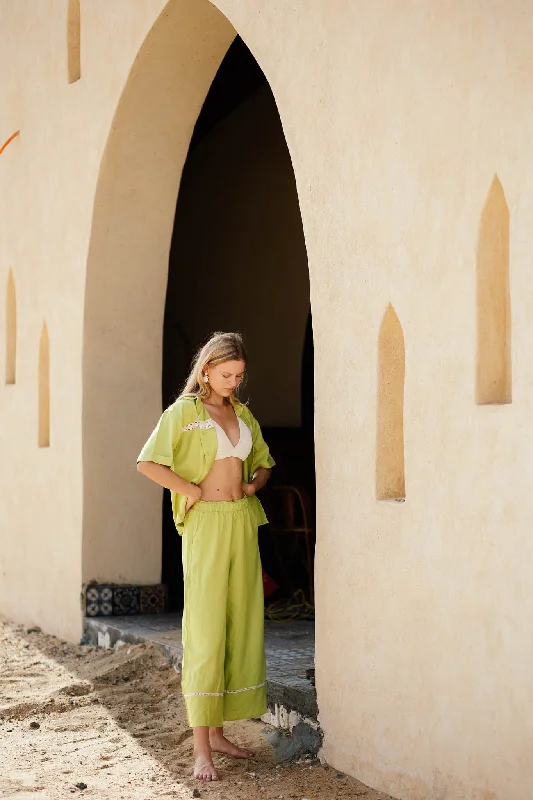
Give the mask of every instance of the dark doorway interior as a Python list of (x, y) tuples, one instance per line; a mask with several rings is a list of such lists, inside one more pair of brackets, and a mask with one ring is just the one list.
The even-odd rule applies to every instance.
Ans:
[[(261, 497), (273, 523), (261, 529), (260, 544), (264, 567), (279, 586), (278, 596), (288, 596), (298, 587), (310, 595), (306, 553), (299, 534), (290, 533), (301, 521), (300, 496), (304, 498), (314, 527), (313, 364), (313, 342), (307, 259), (294, 175), (275, 102), (266, 78), (240, 37), (235, 38), (213, 82), (196, 125), (182, 176), (171, 245), (164, 327), (162, 393), (164, 408), (179, 395), (195, 352), (213, 330), (238, 330), (244, 335), (249, 355), (248, 383), (243, 393), (260, 422), (277, 464), (269, 486)], [(182, 608), (183, 600), (180, 538), (174, 527), (167, 491), (163, 502), (163, 548), (162, 581), (168, 585), (170, 611)], [(297, 494), (285, 488), (297, 486)]]

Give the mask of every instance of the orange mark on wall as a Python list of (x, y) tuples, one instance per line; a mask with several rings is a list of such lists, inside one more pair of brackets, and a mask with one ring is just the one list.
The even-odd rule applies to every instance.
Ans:
[(17, 131), (11, 135), (7, 140), (0, 148), (0, 155), (4, 151), (7, 146), (20, 134), (20, 131)]

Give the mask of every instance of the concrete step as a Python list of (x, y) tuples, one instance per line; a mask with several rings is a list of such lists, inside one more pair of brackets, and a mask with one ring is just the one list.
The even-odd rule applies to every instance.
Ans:
[[(297, 725), (304, 723), (318, 730), (318, 711), (315, 686), (308, 676), (314, 669), (314, 622), (308, 621), (273, 622), (265, 619), (265, 647), (267, 666), (267, 698), (269, 713), (262, 718), (265, 722), (290, 731)], [(181, 614), (168, 614), (129, 616), (85, 617), (84, 640), (88, 643), (105, 647), (118, 647), (124, 644), (151, 643), (159, 649), (180, 673), (183, 652), (181, 638)]]

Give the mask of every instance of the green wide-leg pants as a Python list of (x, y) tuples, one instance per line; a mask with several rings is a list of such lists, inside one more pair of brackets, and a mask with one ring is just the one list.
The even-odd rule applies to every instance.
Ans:
[(232, 502), (214, 502), (198, 501), (187, 514), (183, 534), (183, 561), (185, 596), (183, 623), (183, 646), (182, 687), (190, 726), (222, 726), (224, 721), (259, 717), (266, 712), (266, 672), (264, 646), (264, 596), (256, 521), (250, 507), (248, 497)]

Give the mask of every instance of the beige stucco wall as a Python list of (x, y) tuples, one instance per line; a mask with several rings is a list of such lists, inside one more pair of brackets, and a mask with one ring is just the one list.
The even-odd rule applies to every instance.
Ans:
[[(412, 800), (523, 800), (533, 792), (530, 666), (533, 599), (530, 588), (533, 368), (530, 353), (533, 288), (530, 271), (533, 177), (530, 173), (533, 14), (527, 1), (350, 2), (220, 0), (218, 4), (258, 59), (274, 92), (295, 170), (310, 269), (316, 361), (317, 551), (317, 686), (325, 756), (331, 763), (400, 798)], [(73, 639), (80, 633), (79, 591), (87, 578), (156, 580), (159, 567), (159, 493), (127, 469), (160, 406), (160, 338), (168, 247), (179, 177), (191, 130), (214, 71), (233, 35), (231, 27), (208, 2), (172, 2), (164, 22), (134, 60), (164, 1), (93, 0), (82, 8), (82, 78), (66, 84), (65, 2), (0, 1), (1, 139), (20, 128), (22, 134), (0, 157), (0, 291), (12, 265), (18, 302), (17, 385), (0, 387), (0, 482), (0, 611)], [(510, 214), (510, 301), (512, 317), (512, 403), (504, 406), (476, 406), (476, 247), (481, 213), (495, 172), (503, 185)], [(389, 301), (402, 324), (405, 348), (405, 504), (375, 500), (376, 414), (379, 328)], [(51, 449), (37, 449), (37, 350), (43, 318), (49, 326), (51, 362)], [(0, 334), (4, 329), (4, 303), (0, 303)]]
[[(13, 268), (17, 294), (17, 385), (1, 386), (0, 471), (2, 489), (1, 519), (0, 590), (2, 611), (15, 619), (38, 621), (47, 628), (71, 637), (79, 635), (80, 623), (82, 479), (81, 468), (81, 359), (84, 271), (93, 197), (102, 146), (113, 110), (113, 99), (120, 89), (121, 65), (113, 64), (105, 71), (108, 88), (107, 118), (96, 89), (102, 78), (68, 87), (66, 77), (66, 2), (36, 4), (30, 1), (16, 4), (5, 2), (0, 5), (1, 65), (5, 76), (0, 88), (2, 142), (18, 128), (22, 134), (2, 153), (0, 184), (1, 203), (0, 226), (0, 284), (4, 295), (9, 266)], [(37, 384), (39, 339), (45, 318), (51, 338), (52, 448), (37, 449)], [(136, 32), (125, 25), (123, 39), (116, 47), (122, 61), (139, 46), (142, 21), (138, 19)], [(91, 119), (92, 136), (85, 136), (88, 120), (80, 110), (85, 103)], [(1, 329), (5, 330), (5, 302), (0, 303)], [(87, 12), (86, 25), (91, 26), (92, 11)], [(103, 45), (110, 32), (99, 33)]]
[[(83, 481), (82, 464), (82, 366), (85, 271), (96, 187), (102, 157), (119, 97), (137, 52), (163, 3), (143, 3), (132, 16), (129, 2), (83, 4), (82, 81), (67, 84), (67, 3), (60, 0), (36, 4), (29, 0), (15, 3), (0, 3), (0, 61), (3, 73), (11, 77), (0, 85), (2, 141), (19, 128), (20, 136), (2, 152), (0, 187), (2, 210), (0, 217), (0, 285), (6, 286), (9, 267), (13, 268), (17, 297), (17, 385), (0, 387), (2, 424), (0, 428), (2, 504), (0, 512), (1, 547), (0, 554), (0, 609), (11, 618), (35, 622), (70, 639), (79, 638), (81, 627)], [(37, 448), (38, 392), (38, 350), (43, 319), (47, 322), (50, 338), (51, 448)], [(5, 303), (0, 303), (1, 325), (5, 331)], [(114, 56), (102, 60), (103, 51)]]

